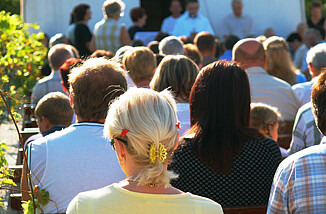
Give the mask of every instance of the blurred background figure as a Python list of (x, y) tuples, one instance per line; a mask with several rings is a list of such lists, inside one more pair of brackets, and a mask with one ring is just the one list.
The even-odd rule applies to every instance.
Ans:
[(181, 15), (181, 13), (183, 10), (180, 0), (172, 0), (170, 4), (169, 10), (171, 14), (171, 15), (163, 20), (161, 28), (161, 32), (164, 32), (169, 34), (172, 35), (175, 24), (178, 19)]
[(130, 28), (129, 26), (128, 32), (131, 40), (133, 40), (136, 33), (140, 31), (144, 31), (145, 30), (144, 27), (146, 24), (147, 15), (145, 9), (138, 7), (137, 8), (133, 8), (130, 12), (130, 16), (132, 20), (133, 24)]

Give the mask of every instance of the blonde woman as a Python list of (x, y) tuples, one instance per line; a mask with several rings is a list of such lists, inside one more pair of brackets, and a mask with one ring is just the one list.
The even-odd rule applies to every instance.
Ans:
[(266, 52), (266, 56), (267, 60), (266, 65), (266, 71), (271, 75), (281, 79), (287, 82), (291, 85), (302, 82), (306, 82), (305, 76), (296, 69), (293, 64), (290, 55), (288, 51), (288, 46), (285, 40), (281, 37), (276, 36), (272, 36), (264, 41), (263, 45)]
[(118, 158), (122, 169), (125, 173), (127, 178), (119, 183), (115, 183), (104, 188), (78, 194), (69, 205), (67, 213), (136, 213), (167, 213), (171, 214), (190, 213), (223, 213), (221, 206), (211, 200), (178, 190), (170, 185), (170, 179), (177, 177), (173, 172), (167, 170), (167, 166), (172, 160), (172, 154), (177, 145), (178, 139), (178, 122), (176, 114), (176, 105), (172, 96), (169, 91), (157, 92), (147, 89), (135, 88), (131, 88), (124, 94), (119, 97), (110, 107), (104, 128), (104, 137), (112, 139), (111, 143), (116, 152)]
[(150, 84), (151, 89), (158, 91), (162, 91), (165, 89), (170, 88), (174, 93), (177, 104), (177, 115), (180, 120), (181, 124), (180, 135), (184, 134), (190, 127), (190, 116), (189, 95), (192, 87), (199, 72), (198, 66), (190, 59), (182, 55), (167, 55), (161, 62), (158, 67)]

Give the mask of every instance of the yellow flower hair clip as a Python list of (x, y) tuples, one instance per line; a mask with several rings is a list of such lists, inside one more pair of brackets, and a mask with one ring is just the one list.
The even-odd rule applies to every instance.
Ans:
[(159, 147), (160, 148), (156, 149), (156, 145), (155, 143), (151, 143), (149, 151), (149, 156), (150, 164), (151, 164), (155, 165), (156, 163), (157, 158), (159, 158), (162, 163), (166, 160), (167, 156), (167, 151), (165, 147), (162, 143), (159, 143)]

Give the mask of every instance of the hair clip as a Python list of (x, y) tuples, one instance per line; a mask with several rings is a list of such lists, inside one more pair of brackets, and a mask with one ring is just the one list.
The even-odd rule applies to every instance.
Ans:
[(180, 128), (180, 122), (179, 120), (176, 124), (176, 126), (179, 130)]
[(159, 158), (162, 163), (166, 160), (167, 156), (167, 151), (165, 147), (162, 143), (159, 143), (159, 147), (157, 150), (155, 143), (151, 143), (149, 151), (149, 156), (150, 164), (151, 164), (155, 165), (156, 163), (157, 158)]
[(121, 137), (125, 137), (127, 135), (128, 131), (127, 129), (122, 129), (122, 131), (120, 135)]

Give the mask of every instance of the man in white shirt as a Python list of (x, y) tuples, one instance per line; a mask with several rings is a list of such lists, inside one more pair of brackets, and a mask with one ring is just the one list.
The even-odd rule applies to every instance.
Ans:
[[(28, 162), (32, 183), (49, 192), (51, 201), (43, 207), (43, 213), (64, 213), (69, 203), (78, 193), (94, 189), (102, 188), (112, 183), (117, 182), (125, 178), (124, 174), (120, 167), (115, 153), (110, 146), (109, 140), (104, 138), (103, 133), (103, 129), (109, 103), (126, 90), (127, 90), (127, 84), (121, 68), (119, 64), (102, 58), (91, 58), (84, 62), (82, 66), (74, 68), (69, 77), (70, 87), (70, 101), (77, 116), (77, 122), (64, 130), (55, 132), (43, 138), (33, 141), (28, 148)], [(26, 190), (27, 182), (27, 177), (22, 182), (23, 189)], [(23, 199), (26, 200), (28, 196), (25, 195)]]
[(180, 0), (172, 0), (170, 6), (169, 11), (170, 9), (171, 14), (172, 15), (168, 17), (163, 20), (161, 28), (161, 32), (164, 32), (169, 34), (172, 35), (174, 27), (176, 22), (179, 18), (181, 16), (182, 8)]
[(199, 7), (199, 5), (198, 0), (187, 0), (186, 7), (186, 12), (179, 18), (175, 24), (174, 29), (172, 35), (177, 36), (184, 36), (191, 37), (193, 38), (195, 34), (204, 31), (208, 32), (214, 35), (216, 35), (215, 34), (208, 19), (198, 13)]
[(242, 0), (232, 0), (232, 5), (233, 13), (228, 15), (224, 18), (223, 22), (225, 29), (225, 37), (229, 35), (235, 35), (237, 36), (241, 39), (248, 37), (252, 37), (253, 35), (252, 26), (253, 28), (253, 20), (249, 15), (243, 14), (242, 10), (243, 8)]
[(299, 83), (291, 87), (294, 90), (295, 94), (299, 101), (301, 106), (311, 101), (311, 92), (313, 84), (316, 82), (317, 78), (320, 74), (326, 67), (326, 43), (322, 43), (313, 47), (308, 51), (306, 59), (308, 65), (309, 73), (310, 73), (312, 78), (311, 81), (303, 83)]
[(247, 72), (251, 90), (251, 96), (252, 102), (260, 102), (276, 107), (281, 114), (283, 120), (288, 121), (294, 121), (297, 111), (299, 107), (299, 103), (290, 85), (284, 81), (277, 78), (268, 74), (264, 69), (266, 62), (266, 57), (264, 49), (261, 43), (255, 39), (242, 39), (235, 44), (233, 48), (233, 60), (234, 60), (242, 64), (246, 71)]

